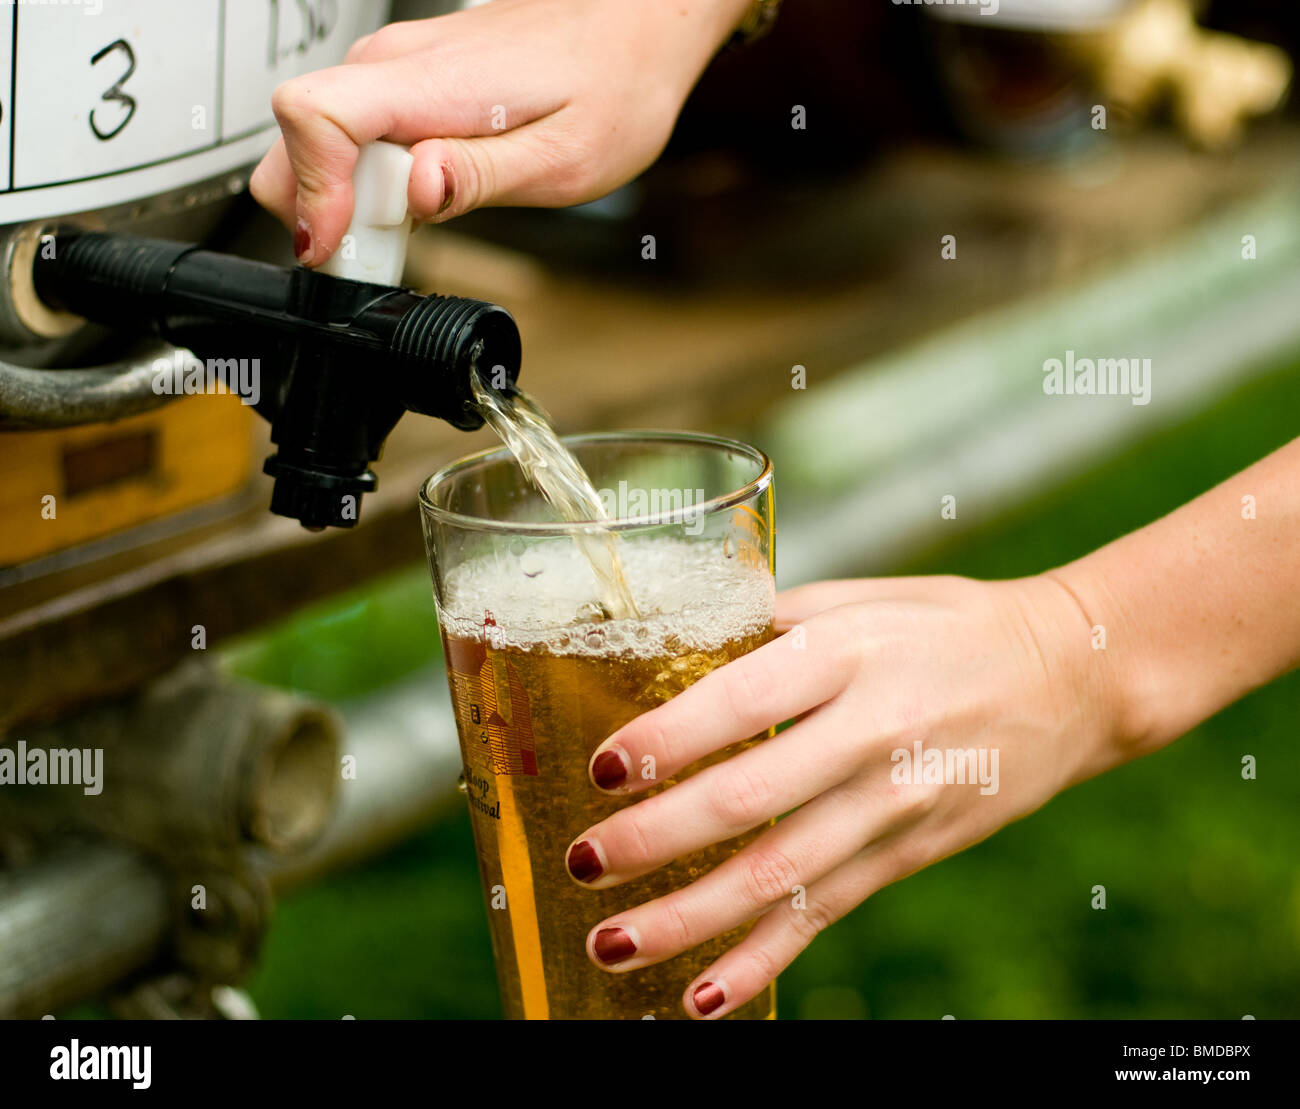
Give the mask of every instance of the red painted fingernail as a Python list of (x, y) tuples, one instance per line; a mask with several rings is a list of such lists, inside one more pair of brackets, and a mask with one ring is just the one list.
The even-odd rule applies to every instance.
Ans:
[(293, 247), (295, 255), (299, 261), (303, 261), (312, 254), (312, 237), (310, 229), (306, 221), (298, 219), (295, 232)]
[(611, 790), (623, 785), (627, 777), (627, 769), (621, 754), (614, 750), (607, 750), (598, 755), (593, 763), (591, 772), (593, 780), (599, 788)]
[(692, 995), (692, 1000), (695, 1007), (702, 1016), (713, 1012), (721, 1006), (725, 999), (725, 995), (720, 987), (710, 982), (705, 982), (696, 988)]
[(455, 183), (454, 170), (451, 163), (442, 163), (441, 168), (443, 182), (444, 198), (438, 211), (439, 215), (447, 211), (453, 203), (455, 196)]
[(593, 846), (587, 841), (583, 840), (573, 845), (568, 854), (567, 861), (567, 867), (575, 879), (582, 882), (589, 882), (600, 876), (603, 870), (597, 854)]
[(598, 930), (593, 942), (593, 947), (596, 955), (605, 965), (613, 965), (626, 959), (637, 952), (636, 946), (624, 929), (616, 927)]

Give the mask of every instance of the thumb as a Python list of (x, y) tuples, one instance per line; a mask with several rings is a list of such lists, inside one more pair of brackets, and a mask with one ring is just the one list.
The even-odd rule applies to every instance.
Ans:
[(558, 113), (511, 130), (488, 136), (469, 138), (429, 138), (410, 148), (414, 158), (407, 207), (418, 221), (443, 222), (479, 207), (504, 206), (561, 207), (596, 198), (605, 190), (588, 171), (584, 160), (564, 160), (559, 154), (565, 147), (552, 136)]

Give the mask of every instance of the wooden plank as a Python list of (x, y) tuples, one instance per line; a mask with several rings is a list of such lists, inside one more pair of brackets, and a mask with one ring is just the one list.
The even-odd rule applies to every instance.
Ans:
[(0, 534), (0, 567), (24, 562), (231, 494), (246, 484), (250, 472), (253, 413), (232, 396), (191, 396), (160, 409), (108, 424), (55, 430), (0, 434), (0, 518), (7, 522)]

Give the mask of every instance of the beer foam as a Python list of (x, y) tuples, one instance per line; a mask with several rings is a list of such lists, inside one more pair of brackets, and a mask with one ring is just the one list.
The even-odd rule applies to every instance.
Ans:
[(604, 619), (597, 600), (599, 593), (595, 576), (576, 545), (569, 539), (543, 541), (515, 552), (501, 551), (461, 563), (445, 573), (439, 618), (446, 633), (455, 637), (485, 639), (497, 646), (545, 650), (553, 654), (640, 658), (718, 649), (734, 639), (759, 633), (771, 623), (774, 610), (774, 584), (766, 566), (754, 566), (739, 557), (734, 541), (644, 537), (620, 538), (619, 549), (627, 582), (641, 617), (633, 619)]

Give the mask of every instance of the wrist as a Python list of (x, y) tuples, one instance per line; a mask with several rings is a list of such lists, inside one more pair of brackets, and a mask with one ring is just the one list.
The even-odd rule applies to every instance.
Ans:
[(714, 0), (720, 18), (725, 21), (725, 35), (729, 35), (738, 31), (746, 31), (754, 29), (747, 25), (758, 15), (756, 9), (765, 6), (753, 0)]
[(679, 0), (678, 4), (662, 4), (663, 16), (679, 25), (694, 23), (690, 33), (704, 49), (708, 58), (732, 39), (735, 34), (742, 31), (753, 13), (754, 0)]
[(603, 0), (612, 19), (642, 44), (647, 54), (647, 67), (659, 75), (666, 93), (680, 106), (717, 52), (732, 39), (752, 5), (752, 0), (674, 0), (673, 4), (656, 0), (646, 3), (631, 3), (627, 0)]
[(1072, 615), (1069, 649), (1077, 682), (1096, 721), (1095, 748), (1090, 757), (1094, 774), (1151, 753), (1177, 736), (1163, 727), (1155, 710), (1160, 701), (1152, 692), (1153, 679), (1147, 650), (1135, 621), (1087, 557), (1038, 576), (1058, 590), (1062, 607)]

